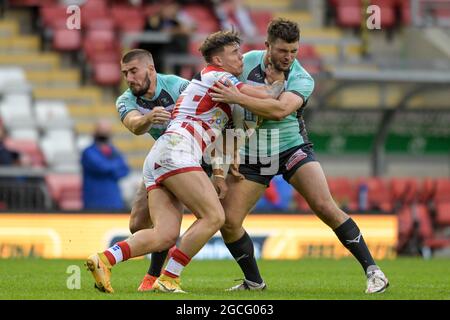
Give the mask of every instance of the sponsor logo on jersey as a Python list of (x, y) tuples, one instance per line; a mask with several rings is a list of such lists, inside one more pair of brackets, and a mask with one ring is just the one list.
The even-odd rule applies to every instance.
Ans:
[(219, 80), (219, 82), (226, 86), (228, 86), (228, 81), (229, 81), (234, 85), (238, 84), (240, 81), (234, 76), (222, 76)]
[(181, 93), (186, 89), (189, 84), (189, 82), (184, 82), (180, 87), (179, 89), (179, 93)]
[(307, 155), (300, 149), (294, 153), (289, 159), (286, 164), (286, 169), (288, 170), (292, 169), (295, 165), (307, 157)]
[(169, 99), (165, 98), (161, 98), (161, 102), (163, 106), (166, 106), (170, 104), (170, 103)]
[(126, 105), (124, 104), (120, 104), (118, 108), (118, 112), (121, 114), (125, 112), (126, 110)]

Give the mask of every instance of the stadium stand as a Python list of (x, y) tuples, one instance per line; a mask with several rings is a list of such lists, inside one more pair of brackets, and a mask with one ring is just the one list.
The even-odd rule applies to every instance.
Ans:
[(41, 150), (37, 141), (31, 139), (17, 138), (12, 136), (5, 140), (5, 144), (7, 147), (20, 153), (23, 159), (21, 161), (31, 167), (42, 168), (46, 166), (46, 161), (44, 155)]
[(57, 209), (64, 210), (81, 210), (83, 206), (81, 199), (81, 179), (80, 175), (76, 174), (47, 174), (45, 178), (46, 183), (51, 196)]
[[(340, 27), (349, 28), (359, 28), (363, 22), (364, 13), (363, 2), (362, 0), (329, 0), (328, 5), (332, 14), (331, 18), (335, 20)], [(403, 24), (408, 25), (410, 21), (410, 1), (398, 0), (371, 0), (369, 4), (378, 6), (380, 8), (381, 18), (381, 28), (393, 28), (397, 23), (397, 21), (401, 21)], [(399, 14), (401, 16), (401, 20), (398, 19)]]
[(441, 202), (436, 205), (436, 215), (435, 220), (436, 218), (436, 223), (440, 226), (450, 226), (450, 202)]
[(63, 102), (53, 101), (36, 101), (34, 107), (36, 115), (37, 124), (41, 129), (58, 128), (72, 128), (73, 122), (70, 116), (66, 106)]
[(68, 30), (64, 24), (55, 28), (53, 31), (52, 48), (57, 51), (64, 52), (72, 52), (77, 51), (81, 48), (82, 38), (81, 32), (78, 30)]
[(390, 191), (392, 199), (392, 204), (394, 209), (399, 208), (403, 205), (408, 205), (412, 203), (417, 198), (418, 194), (418, 183), (417, 179), (413, 178), (392, 178), (390, 181)]

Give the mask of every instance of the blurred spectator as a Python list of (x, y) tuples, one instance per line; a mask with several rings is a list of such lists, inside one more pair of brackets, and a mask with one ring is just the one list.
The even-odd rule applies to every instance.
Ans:
[[(157, 14), (149, 16), (146, 23), (145, 31), (149, 31), (168, 32), (171, 36), (170, 42), (165, 44), (144, 42), (139, 44), (139, 48), (152, 52), (156, 70), (164, 70), (164, 57), (168, 54), (187, 54), (189, 49), (190, 34), (194, 31), (195, 25), (191, 18), (180, 10), (180, 4), (173, 0), (163, 0), (159, 11)], [(174, 72), (179, 75), (181, 71), (181, 66), (176, 66)]]
[(85, 209), (102, 210), (121, 210), (125, 208), (120, 189), (119, 180), (129, 174), (129, 168), (120, 152), (114, 147), (110, 141), (111, 131), (111, 124), (105, 120), (101, 120), (96, 125), (94, 136), (94, 143), (83, 151), (81, 161), (83, 172), (83, 200)]
[(293, 194), (293, 190), (292, 186), (285, 181), (281, 175), (278, 175), (273, 178), (269, 186), (266, 190), (263, 197), (258, 201), (255, 207), (255, 211), (265, 212), (270, 211), (274, 211), (279, 212), (288, 211), (292, 209)]
[(19, 153), (13, 150), (8, 149), (5, 145), (4, 141), (7, 136), (6, 131), (2, 124), (0, 124), (0, 166), (9, 166), (20, 165), (20, 157)]
[(215, 11), (220, 23), (222, 30), (231, 30), (233, 29), (238, 31), (244, 36), (248, 38), (257, 36), (257, 30), (255, 25), (251, 18), (247, 9), (243, 5), (241, 0), (223, 0), (225, 1), (215, 0)]

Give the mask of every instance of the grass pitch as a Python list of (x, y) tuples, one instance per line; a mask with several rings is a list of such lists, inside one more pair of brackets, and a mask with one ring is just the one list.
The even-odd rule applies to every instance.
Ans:
[[(50, 300), (109, 299), (158, 300), (168, 299), (219, 300), (279, 300), (397, 300), (450, 300), (450, 259), (434, 259), (426, 261), (419, 258), (401, 258), (394, 260), (378, 261), (390, 281), (390, 288), (384, 294), (368, 295), (364, 293), (366, 284), (364, 275), (360, 266), (354, 259), (331, 260), (325, 259), (309, 259), (294, 261), (259, 261), (261, 271), (269, 289), (263, 292), (227, 292), (223, 290), (238, 283), (234, 279), (243, 278), (235, 261), (194, 261), (185, 269), (182, 279), (182, 285), (187, 294), (169, 294), (149, 292), (141, 293), (136, 290), (149, 265), (149, 260), (133, 260), (120, 264), (113, 269), (112, 285), (116, 292), (112, 294), (101, 293), (93, 288), (93, 279), (80, 260), (0, 259), (0, 299), (41, 299)], [(74, 285), (73, 277), (77, 268), (72, 267), (72, 273), (66, 273), (71, 265), (80, 267), (80, 289), (68, 289), (67, 283)]]

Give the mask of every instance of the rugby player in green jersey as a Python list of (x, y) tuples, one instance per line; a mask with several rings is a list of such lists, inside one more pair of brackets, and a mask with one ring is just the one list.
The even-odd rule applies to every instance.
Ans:
[(284, 19), (276, 19), (269, 24), (265, 50), (248, 52), (244, 56), (244, 70), (239, 80), (252, 85), (264, 85), (267, 80), (265, 71), (269, 66), (285, 74), (285, 89), (278, 99), (260, 99), (247, 96), (230, 84), (225, 85), (218, 83), (212, 96), (214, 101), (239, 104), (263, 119), (261, 124), (244, 148), (239, 171), (246, 179), (240, 180), (231, 175), (227, 178), (228, 192), (222, 203), (225, 211), (226, 221), (221, 231), (225, 243), (232, 255), (240, 266), (245, 276), (244, 282), (228, 290), (261, 290), (267, 288), (260, 274), (254, 255), (254, 249), (252, 241), (242, 225), (245, 218), (265, 191), (273, 177), (280, 174), (304, 197), (315, 214), (334, 231), (341, 243), (349, 250), (362, 266), (367, 278), (366, 293), (384, 292), (389, 283), (387, 278), (374, 261), (356, 223), (336, 205), (330, 193), (322, 167), (315, 157), (312, 145), (308, 139), (302, 114), (314, 87), (314, 80), (296, 59), (299, 48), (300, 32), (297, 23)]
[[(156, 141), (165, 131), (169, 122), (172, 111), (180, 95), (191, 82), (176, 75), (169, 75), (157, 73), (154, 66), (153, 58), (150, 52), (140, 49), (132, 49), (124, 55), (121, 62), (121, 70), (129, 88), (116, 100), (116, 108), (125, 127), (135, 135), (142, 135), (148, 133)], [(131, 234), (143, 229), (152, 228), (153, 224), (150, 217), (147, 199), (147, 192), (143, 181), (136, 193), (131, 210), (129, 226)], [(137, 291), (151, 291), (155, 281), (160, 275), (162, 267), (169, 251), (165, 251), (152, 253), (150, 266)], [(211, 168), (203, 164), (203, 169), (211, 176)], [(150, 141), (149, 148), (153, 145)], [(226, 187), (224, 182), (222, 188)]]

